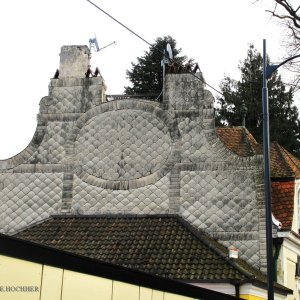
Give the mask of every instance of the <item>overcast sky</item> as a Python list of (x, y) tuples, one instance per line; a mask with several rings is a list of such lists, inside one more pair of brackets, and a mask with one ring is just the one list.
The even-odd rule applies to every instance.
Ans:
[[(149, 48), (147, 44), (140, 40), (97, 9), (85, 0), (16, 0), (14, 1), (0, 1), (0, 26), (2, 43), (0, 49), (1, 82), (0, 97), (0, 159), (8, 158), (18, 153), (28, 145), (35, 131), (40, 99), (48, 94), (48, 84), (59, 65), (59, 54), (61, 45), (88, 45), (88, 40), (96, 35), (100, 48), (116, 40), (116, 46), (111, 46), (99, 52), (92, 54), (92, 68), (99, 67), (110, 94), (122, 94), (124, 86), (130, 84), (126, 79), (126, 69), (131, 69), (131, 64)], [(178, 47), (182, 47), (182, 53), (198, 62), (207, 82), (217, 89), (225, 73), (235, 79), (239, 78), (238, 65), (240, 60), (244, 59), (250, 43), (254, 43), (255, 47), (262, 52), (262, 39), (267, 38), (267, 50), (273, 62), (279, 62), (283, 54), (281, 47), (282, 30), (264, 10), (271, 7), (272, 0), (263, 0), (254, 5), (252, 0), (189, 0), (185, 1), (157, 0), (148, 1), (138, 0), (93, 0), (96, 4), (151, 43), (158, 37), (170, 35), (177, 40)]]

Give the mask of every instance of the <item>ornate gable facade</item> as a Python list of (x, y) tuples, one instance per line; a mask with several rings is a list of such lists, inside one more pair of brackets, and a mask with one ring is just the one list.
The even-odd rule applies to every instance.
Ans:
[(238, 155), (226, 147), (216, 133), (214, 122), (213, 96), (204, 86), (201, 73), (191, 74), (169, 74), (166, 78), (163, 102), (127, 98), (107, 102), (105, 95), (106, 88), (102, 76), (86, 77), (85, 73), (89, 66), (89, 49), (85, 46), (66, 46), (62, 48), (59, 77), (50, 80), (49, 95), (41, 99), (36, 132), (27, 148), (16, 156), (0, 162), (0, 227), (2, 233), (12, 235), (53, 215), (87, 215), (120, 214), (146, 215), (173, 214), (180, 216), (193, 226), (204, 231), (227, 247), (233, 245), (238, 248), (242, 258), (262, 271), (266, 271), (265, 231), (262, 159), (261, 154)]

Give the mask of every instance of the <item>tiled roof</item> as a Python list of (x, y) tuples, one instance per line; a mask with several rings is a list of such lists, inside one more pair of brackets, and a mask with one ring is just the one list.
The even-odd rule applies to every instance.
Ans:
[[(226, 147), (234, 153), (240, 156), (252, 156), (256, 154), (263, 154), (262, 145), (258, 144), (252, 135), (246, 128), (242, 127), (219, 127), (221, 128), (216, 128), (216, 132), (220, 139), (225, 145)], [(291, 177), (300, 178), (300, 160), (295, 157), (285, 149), (276, 142), (270, 144), (270, 153), (271, 175), (274, 178), (289, 178)]]
[(271, 175), (274, 178), (287, 178), (291, 177), (296, 178), (300, 178), (300, 160), (298, 159), (276, 142), (274, 142), (270, 145)]
[(272, 210), (274, 215), (282, 224), (282, 230), (291, 230), (293, 218), (294, 196), (294, 187), (295, 183), (292, 181), (283, 182), (281, 181), (275, 182), (277, 181), (272, 181)]
[(285, 149), (279, 145), (278, 146), (280, 147), (282, 155), (292, 171), (292, 172), (296, 178), (300, 178), (300, 160), (294, 156)]
[(246, 128), (242, 127), (218, 127), (220, 128), (216, 128), (216, 132), (220, 139), (231, 151), (240, 156), (252, 156), (256, 153), (256, 149), (258, 145), (258, 144), (252, 135)]
[(196, 230), (178, 216), (163, 215), (157, 216), (114, 216), (54, 216), (42, 223), (29, 228), (17, 234), (16, 237), (88, 257), (104, 262), (108, 262), (153, 274), (169, 278), (183, 280), (210, 280), (253, 279), (264, 281), (265, 277), (258, 271), (240, 259), (234, 260), (227, 259), (228, 250), (205, 234)]
[(283, 148), (277, 143), (271, 143), (270, 148), (270, 154), (271, 174), (272, 178), (285, 178), (294, 177), (294, 174), (283, 154)]

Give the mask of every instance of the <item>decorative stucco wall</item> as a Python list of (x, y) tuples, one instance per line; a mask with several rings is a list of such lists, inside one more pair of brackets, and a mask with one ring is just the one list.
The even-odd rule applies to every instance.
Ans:
[[(213, 97), (210, 92), (204, 89), (200, 73), (195, 75), (190, 74), (170, 75), (166, 76), (164, 99), (162, 103), (140, 99), (128, 99), (105, 102), (105, 85), (102, 77), (85, 78), (84, 73), (78, 78), (78, 73), (83, 67), (78, 68), (73, 76), (69, 67), (63, 66), (64, 71), (58, 79), (51, 79), (48, 96), (41, 99), (37, 129), (33, 139), (27, 148), (15, 157), (0, 162), (0, 216), (1, 232), (11, 234), (46, 218), (52, 214), (107, 214), (112, 213), (143, 214), (178, 213), (194, 226), (207, 232), (227, 246), (234, 244), (240, 249), (241, 256), (263, 271), (266, 267), (262, 173), (260, 156), (248, 157), (239, 157), (228, 150), (215, 134)], [(84, 47), (77, 57), (85, 59), (89, 54)], [(70, 60), (64, 59), (63, 65)]]

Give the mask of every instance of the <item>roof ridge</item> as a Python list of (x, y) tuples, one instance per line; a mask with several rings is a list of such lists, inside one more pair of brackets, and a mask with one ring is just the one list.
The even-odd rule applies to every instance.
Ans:
[[(296, 163), (294, 160), (295, 160), (295, 159), (299, 161), (299, 165), (300, 164), (300, 160), (291, 153), (286, 149), (280, 145), (279, 145), (282, 150), (283, 151), (285, 155), (287, 155), (291, 162), (299, 171), (300, 173), (300, 168)], [(292, 172), (294, 173), (293, 169)]]
[(277, 142), (273, 142), (274, 145), (278, 151), (279, 154), (283, 162), (287, 167), (288, 168), (290, 173), (295, 175), (292, 169), (288, 163), (282, 152), (283, 147), (279, 145), (279, 143)]
[(21, 228), (22, 229), (17, 230), (12, 234), (6, 234), (9, 236), (13, 236), (13, 237), (20, 233), (29, 229), (45, 222), (46, 221), (48, 221), (54, 218), (52, 218), (52, 215), (51, 215), (46, 218), (30, 224)]
[(248, 135), (249, 132), (245, 132), (248, 130), (244, 127), (242, 127), (242, 129), (243, 137), (246, 143), (249, 147), (250, 151), (252, 155), (255, 155), (256, 153), (253, 148), (249, 140)]
[(48, 219), (52, 219), (57, 218), (55, 219), (62, 218), (79, 218), (77, 219), (84, 218), (108, 218), (112, 219), (119, 218), (165, 218), (175, 218), (179, 215), (175, 214), (146, 214), (148, 215), (142, 214), (121, 214), (123, 213), (111, 214), (107, 213), (105, 214), (85, 214), (87, 215), (81, 214), (55, 214), (51, 215)]

